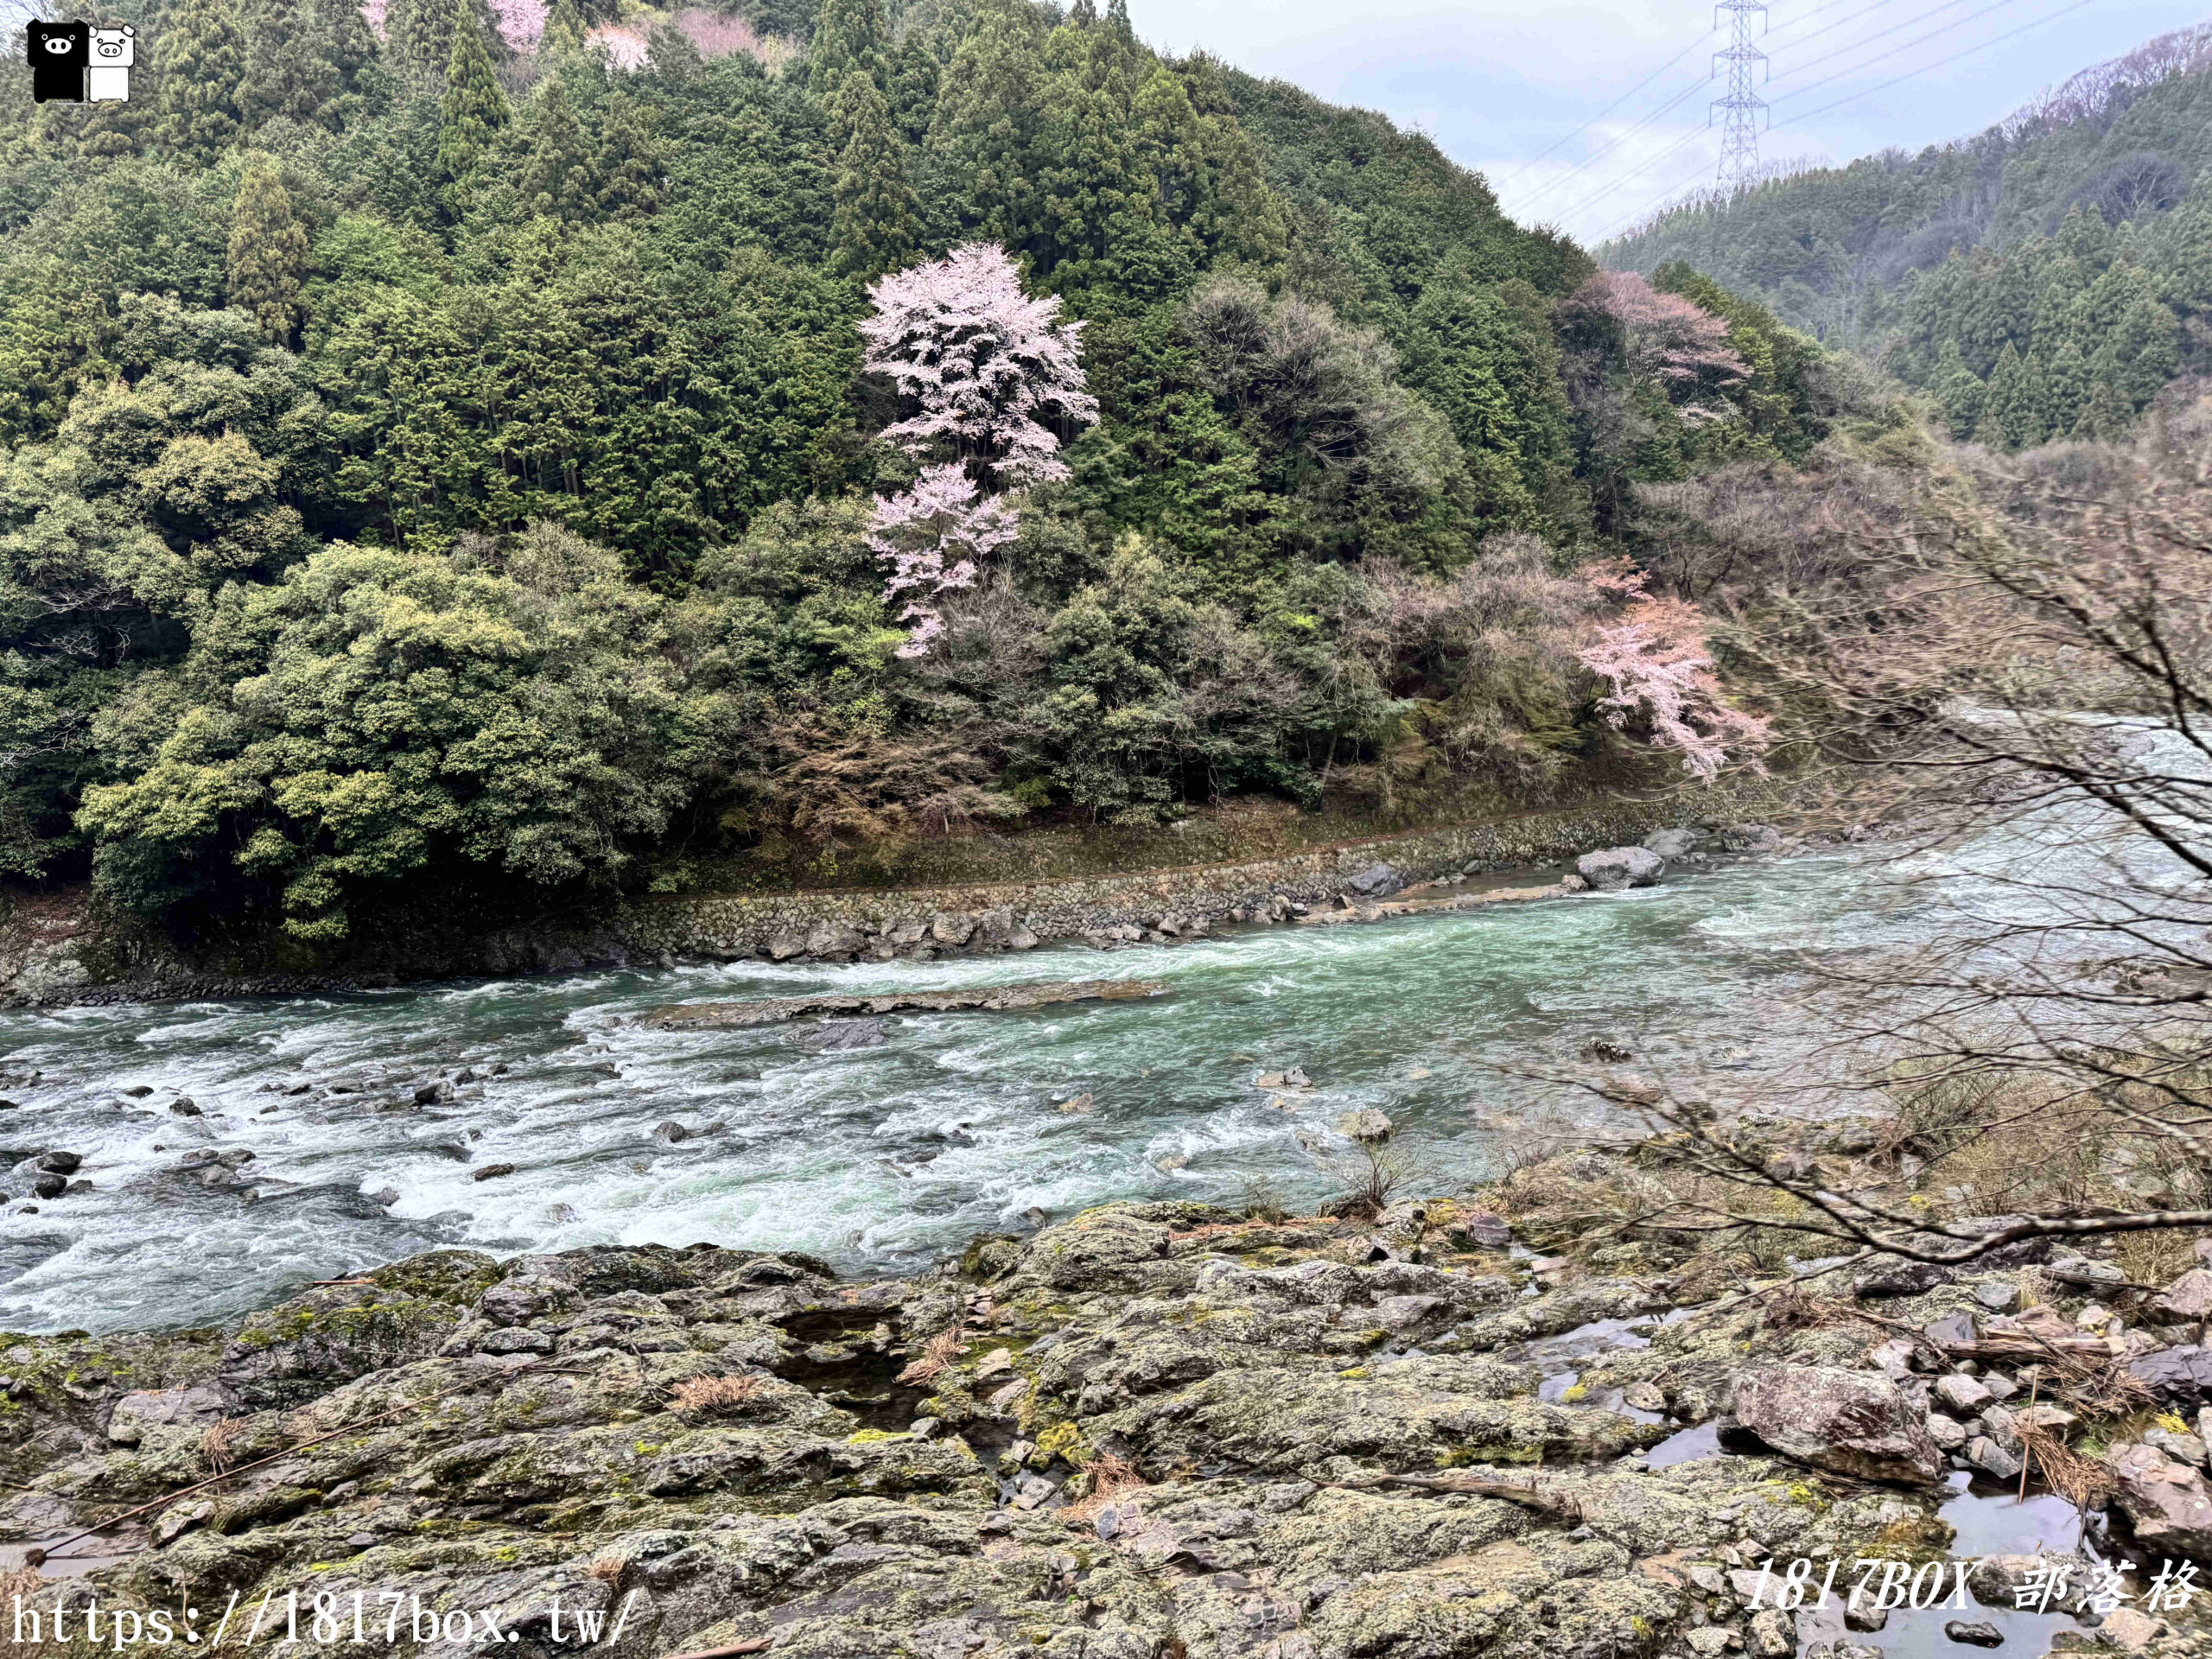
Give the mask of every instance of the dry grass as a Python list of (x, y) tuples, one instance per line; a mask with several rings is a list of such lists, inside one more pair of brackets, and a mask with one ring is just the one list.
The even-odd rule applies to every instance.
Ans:
[(949, 1370), (965, 1344), (961, 1326), (957, 1325), (934, 1334), (925, 1343), (922, 1352), (899, 1372), (896, 1381), (905, 1384), (918, 1384), (931, 1381)]
[(1147, 1486), (1135, 1463), (1115, 1454), (1103, 1452), (1089, 1461), (1083, 1474), (1088, 1486), (1084, 1497), (1061, 1509), (1059, 1514), (1065, 1524), (1086, 1525), (1095, 1521), (1099, 1513), (1120, 1495)]
[(588, 1576), (597, 1581), (612, 1585), (619, 1582), (628, 1564), (624, 1558), (611, 1555), (598, 1558), (592, 1561), (587, 1570)]
[(760, 1376), (725, 1375), (695, 1378), (671, 1385), (671, 1393), (678, 1411), (700, 1415), (715, 1415), (739, 1411), (760, 1400), (766, 1394), (766, 1382)]
[(200, 1446), (202, 1456), (212, 1477), (220, 1478), (228, 1472), (233, 1462), (232, 1447), (241, 1431), (243, 1422), (237, 1419), (225, 1419), (209, 1426), (202, 1433)]

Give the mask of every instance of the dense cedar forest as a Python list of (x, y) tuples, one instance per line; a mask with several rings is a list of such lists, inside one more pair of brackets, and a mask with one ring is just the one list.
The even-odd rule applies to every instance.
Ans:
[[(1839, 425), (1910, 420), (1864, 371), (1691, 270), (1608, 276), (1569, 241), (1505, 220), (1483, 181), (1381, 118), (1141, 44), (1121, 9), (996, 0), (776, 0), (737, 14), (519, 0), (181, 0), (149, 12), (125, 3), (142, 43), (128, 104), (32, 105), (14, 59), (0, 136), (0, 864), (16, 880), (81, 880), (175, 925), (255, 914), (323, 942), (412, 879), (677, 890), (743, 866), (834, 873), (840, 849), (1025, 823), (1158, 823), (1228, 796), (1402, 803), (1467, 785), (1535, 802), (1572, 772), (1681, 774), (1755, 757), (1758, 712), (1720, 706), (1700, 616), (1622, 563), (1634, 492), (1729, 462), (1798, 461)], [(985, 479), (1003, 457), (881, 435), (929, 423), (911, 383), (863, 359), (873, 284), (967, 247), (1010, 255), (1020, 306), (1072, 346), (1096, 417), (1049, 413), (1053, 464), (1030, 470), (923, 650), (887, 576), (886, 505)]]
[(1608, 263), (1645, 272), (1682, 260), (1829, 344), (1870, 356), (1908, 385), (1932, 393), (1955, 436), (2013, 450), (2064, 437), (2114, 438), (2176, 374), (2212, 368), (2212, 24), (2164, 38), (2080, 75), (1987, 132), (1911, 156), (1894, 150), (1840, 168), (1805, 171), (1665, 214), (1602, 251)]

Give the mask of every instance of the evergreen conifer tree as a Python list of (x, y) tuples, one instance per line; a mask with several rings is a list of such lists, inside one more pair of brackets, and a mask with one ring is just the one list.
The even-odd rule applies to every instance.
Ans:
[(2181, 361), (2181, 327), (2174, 314), (2146, 293), (2136, 299), (2119, 320), (2091, 360), (2098, 379), (2111, 384), (2123, 410), (2130, 415), (2144, 407), (2177, 371)]
[[(808, 84), (810, 93), (826, 106), (834, 106), (849, 72), (856, 67), (880, 81), (884, 71), (885, 30), (880, 0), (823, 0), (809, 49)], [(836, 147), (841, 149), (847, 134), (837, 133)]]
[(2094, 382), (2073, 433), (2075, 438), (2089, 441), (2114, 442), (2124, 436), (2129, 422), (2124, 402), (2109, 380), (2099, 379)]
[(156, 141), (175, 154), (206, 165), (234, 143), (240, 130), (238, 95), (245, 68), (245, 46), (227, 0), (178, 0), (165, 11), (154, 56), (160, 79), (160, 114), (156, 129)]
[(1948, 339), (1943, 345), (1931, 386), (1955, 438), (1966, 439), (1975, 433), (1987, 399), (1987, 387), (1964, 361), (1956, 339)]
[(588, 26), (577, 0), (556, 0), (550, 11), (537, 48), (542, 56), (551, 57), (565, 52), (582, 50), (586, 45)]
[(1988, 379), (1985, 404), (1974, 433), (1974, 441), (1993, 448), (2003, 448), (2014, 445), (2014, 434), (2020, 429), (2023, 416), (2016, 409), (2023, 383), (2023, 365), (2017, 350), (2009, 340), (2004, 345)]
[(245, 16), (245, 68), (239, 97), (242, 117), (250, 127), (282, 116), (303, 124), (335, 125), (343, 78), (333, 49), (336, 44), (320, 0), (256, 0)]
[(447, 67), (447, 86), (442, 105), (437, 156), (442, 173), (456, 184), (465, 184), (476, 172), (510, 114), (505, 96), (496, 78), (474, 6), (470, 0), (448, 0), (454, 6), (453, 45)]
[(2006, 431), (2009, 442), (2016, 448), (2031, 448), (2044, 442), (2050, 434), (2047, 413), (2048, 389), (2040, 357), (2031, 350), (2022, 361), (2018, 378), (2007, 412)]
[(306, 233), (295, 214), (291, 198), (271, 167), (263, 162), (250, 168), (244, 177), (233, 212), (226, 255), (227, 295), (232, 308), (251, 312), (264, 335), (276, 345), (291, 345), (302, 318), (302, 295), (308, 244)]
[(2069, 337), (2060, 345), (2045, 373), (2045, 407), (2051, 437), (2072, 434), (2087, 403), (2090, 378), (2088, 363), (2077, 343)]
[(856, 67), (848, 72), (837, 96), (836, 120), (850, 135), (838, 162), (831, 236), (836, 266), (846, 274), (871, 278), (900, 264), (916, 246), (920, 227), (918, 204), (907, 178), (906, 149), (891, 121), (889, 108), (871, 77)]
[(646, 112), (626, 94), (618, 92), (610, 96), (605, 112), (595, 170), (599, 182), (598, 207), (603, 216), (618, 219), (647, 217), (658, 211), (665, 198), (664, 170), (660, 146), (654, 136)]
[(534, 100), (531, 145), (521, 182), (521, 198), (526, 212), (569, 221), (591, 218), (597, 212), (598, 194), (581, 129), (568, 102), (560, 73), (547, 74)]

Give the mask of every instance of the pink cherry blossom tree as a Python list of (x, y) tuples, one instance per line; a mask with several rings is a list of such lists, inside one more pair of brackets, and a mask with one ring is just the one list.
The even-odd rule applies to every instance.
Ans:
[[(1724, 390), (1750, 378), (1751, 365), (1726, 343), (1729, 323), (1682, 296), (1654, 289), (1639, 274), (1622, 271), (1598, 271), (1568, 301), (1569, 307), (1606, 317), (1618, 327), (1631, 373), (1657, 379), (1668, 386), (1669, 394)], [(1678, 416), (1688, 424), (1726, 417), (1726, 408), (1694, 401), (1678, 405)]]
[(1090, 424), (1098, 417), (1079, 359), (1081, 322), (1059, 321), (1060, 300), (1025, 295), (1017, 267), (1000, 246), (977, 242), (957, 248), (944, 259), (885, 276), (868, 289), (875, 313), (859, 325), (866, 345), (865, 369), (888, 375), (918, 410), (881, 434), (906, 454), (929, 461), (912, 489), (878, 499), (868, 544), (893, 565), (885, 595), (908, 595), (902, 619), (914, 625), (900, 656), (923, 656), (943, 627), (943, 617), (929, 601), (938, 594), (974, 584), (981, 557), (1012, 541), (1019, 524), (1019, 510), (999, 493), (1069, 477), (1057, 434), (1039, 417), (1053, 416), (1070, 425)]
[(1610, 689), (1598, 701), (1600, 715), (1614, 729), (1635, 731), (1655, 747), (1681, 754), (1684, 769), (1703, 780), (1714, 777), (1732, 756), (1762, 774), (1760, 757), (1770, 741), (1770, 721), (1730, 706), (1716, 677), (1707, 636), (1709, 619), (1690, 601), (1644, 593), (1643, 574), (1616, 564), (1586, 567), (1582, 574), (1601, 601), (1623, 607), (1612, 619), (1597, 623), (1577, 653), (1584, 667)]

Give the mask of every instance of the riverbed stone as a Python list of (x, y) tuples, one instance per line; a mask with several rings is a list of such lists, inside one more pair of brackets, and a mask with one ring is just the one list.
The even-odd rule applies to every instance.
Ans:
[(2178, 1276), (2155, 1300), (2153, 1306), (2161, 1313), (2174, 1320), (2201, 1321), (2212, 1318), (2212, 1268), (2195, 1268)]
[(1643, 847), (1618, 847), (1583, 855), (1575, 862), (1575, 871), (1593, 891), (1607, 893), (1654, 884), (1664, 872), (1665, 861), (1658, 855)]
[(1720, 844), (1728, 852), (1739, 855), (1771, 854), (1781, 850), (1783, 838), (1780, 830), (1770, 824), (1747, 823), (1729, 825), (1720, 832)]
[(2127, 1517), (2140, 1541), (2155, 1551), (2168, 1551), (2201, 1561), (2212, 1561), (2212, 1493), (2201, 1470), (2144, 1442), (2112, 1447), (2107, 1459), (2120, 1484), (2113, 1503)]
[(1863, 1479), (1912, 1484), (1931, 1483), (1940, 1478), (1943, 1460), (1926, 1429), (1924, 1412), (1917, 1411), (1897, 1385), (1885, 1377), (1830, 1366), (1767, 1366), (1750, 1368), (1736, 1380), (1736, 1419), (1742, 1427), (1784, 1455), (1819, 1468)]

